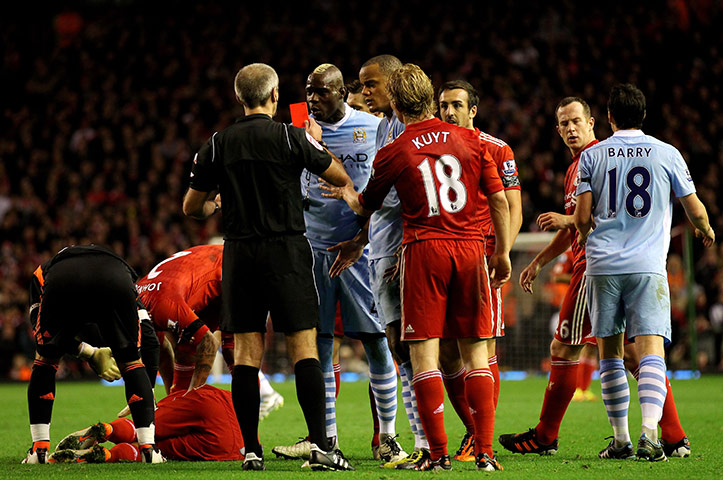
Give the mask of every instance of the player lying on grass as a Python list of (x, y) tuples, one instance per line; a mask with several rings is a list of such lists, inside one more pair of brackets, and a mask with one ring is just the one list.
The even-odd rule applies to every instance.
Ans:
[[(234, 411), (230, 392), (206, 384), (189, 391), (179, 390), (161, 400), (155, 413), (157, 445), (166, 458), (174, 460), (211, 461), (242, 460), (243, 441)], [(131, 420), (123, 418), (107, 423), (101, 422), (68, 435), (57, 445), (56, 449), (48, 458), (48, 463), (98, 463), (141, 460), (135, 426)], [(110, 441), (116, 445), (108, 449), (100, 444)]]

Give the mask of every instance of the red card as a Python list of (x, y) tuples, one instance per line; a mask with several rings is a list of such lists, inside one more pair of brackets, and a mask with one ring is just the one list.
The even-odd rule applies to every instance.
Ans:
[(294, 103), (289, 106), (293, 125), (304, 129), (304, 122), (309, 119), (307, 106), (307, 102), (302, 102), (298, 103)]

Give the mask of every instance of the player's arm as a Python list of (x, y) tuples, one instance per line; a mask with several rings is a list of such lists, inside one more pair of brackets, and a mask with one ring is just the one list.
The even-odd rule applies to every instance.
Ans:
[(591, 190), (578, 194), (576, 207), (574, 215), (574, 223), (579, 235), (578, 242), (581, 246), (585, 244), (592, 229), (593, 222), (592, 217), (592, 203), (593, 199)]
[(505, 196), (509, 206), (511, 241), (513, 244), (521, 228), (523, 218), (522, 217), (522, 211), (521, 190), (510, 189), (505, 191)]
[(561, 214), (554, 212), (546, 212), (539, 215), (536, 221), (541, 230), (546, 231), (562, 230), (574, 227), (574, 216)]
[(696, 229), (695, 236), (703, 239), (704, 246), (709, 247), (715, 243), (715, 233), (709, 222), (708, 214), (704, 206), (695, 193), (679, 198), (688, 218)]
[(183, 200), (183, 211), (185, 215), (199, 220), (203, 220), (213, 215), (219, 211), (221, 207), (221, 197), (218, 193), (213, 200), (209, 198), (209, 193), (196, 190), (189, 188)]
[(495, 253), (489, 258), (491, 287), (495, 288), (499, 288), (509, 279), (511, 272), (511, 265), (509, 254), (512, 242), (512, 233), (510, 229), (510, 214), (509, 205), (503, 190), (487, 195), (491, 218), (495, 229)]
[(210, 330), (206, 329), (206, 331), (196, 348), (196, 356), (195, 367), (189, 387), (189, 391), (206, 383), (208, 377), (211, 371), (216, 355), (219, 346), (215, 338)]
[(558, 231), (550, 242), (527, 266), (520, 274), (519, 283), (522, 289), (528, 293), (533, 293), (532, 285), (534, 281), (543, 267), (555, 258), (564, 253), (571, 246), (571, 233), (569, 229), (564, 229)]
[(173, 346), (170, 341), (166, 336), (165, 332), (157, 332), (161, 347), (159, 357), (159, 372), (163, 381), (165, 390), (167, 395), (171, 393), (171, 388), (173, 384), (174, 367), (175, 357), (173, 349)]
[(346, 269), (353, 265), (363, 254), (364, 249), (369, 241), (368, 237), (369, 219), (367, 219), (362, 228), (352, 239), (341, 242), (326, 249), (330, 252), (338, 252), (337, 257), (329, 269), (329, 274), (330, 278), (334, 278), (341, 274)]

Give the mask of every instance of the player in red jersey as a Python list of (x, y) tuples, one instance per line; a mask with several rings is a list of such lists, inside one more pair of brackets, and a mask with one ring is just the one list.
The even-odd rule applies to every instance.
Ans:
[[(211, 333), (219, 329), (221, 306), (221, 283), (223, 252), (223, 245), (200, 245), (177, 253), (159, 263), (136, 284), (140, 297), (150, 314), (157, 332), (169, 332), (175, 347), (172, 378), (168, 367), (170, 362), (162, 362), (161, 373), (168, 392), (180, 390), (190, 390), (206, 382), (218, 348), (218, 342)], [(271, 387), (263, 373), (259, 372), (261, 391), (260, 420), (284, 403), (283, 397)], [(230, 371), (233, 367), (233, 353), (234, 343), (232, 334), (222, 334), (222, 354)], [(162, 355), (170, 356), (166, 348), (162, 348)]]
[[(494, 161), (503, 184), (505, 196), (509, 205), (511, 243), (516, 238), (522, 223), (522, 210), (520, 185), (513, 151), (505, 142), (474, 127), (474, 122), (479, 102), (479, 95), (472, 85), (464, 81), (458, 80), (445, 83), (439, 90), (439, 100), (440, 116), (443, 121), (472, 130), (476, 133)], [(454, 458), (463, 461), (474, 461), (473, 421), (465, 399), (464, 384), (465, 371), (456, 342), (452, 340), (442, 340), (440, 344), (440, 365), (449, 399), (466, 428), (466, 433)], [(492, 289), (493, 329), (496, 337), (504, 337), (504, 319), (501, 289)], [(488, 260), (495, 251), (495, 235), (486, 199), (481, 206), (483, 212), (482, 229), (485, 239), (485, 252)], [(499, 396), (499, 371), (496, 353), (496, 338), (488, 340), (489, 365), (495, 380), (494, 404), (496, 409)]]
[[(197, 461), (219, 461), (242, 460), (243, 439), (236, 419), (230, 392), (206, 384), (189, 391), (179, 390), (166, 397), (158, 403), (155, 415), (157, 445), (167, 459)], [(109, 423), (102, 422), (66, 436), (48, 458), (49, 463), (99, 463), (125, 461), (141, 461), (134, 423), (128, 419), (118, 419)], [(117, 444), (108, 450), (99, 444), (111, 442)]]
[[(416, 470), (451, 469), (443, 420), (444, 388), (438, 365), (440, 337), (457, 339), (466, 370), (467, 401), (473, 412), (478, 470), (501, 470), (492, 452), (492, 437), (494, 425), (494, 380), (488, 365), (487, 343), (493, 336), (491, 308), (491, 289), (503, 285), (510, 276), (510, 247), (509, 208), (495, 164), (474, 132), (442, 122), (433, 116), (435, 110), (434, 91), (428, 76), (416, 65), (406, 64), (391, 75), (387, 84), (393, 109), (407, 129), (394, 142), (379, 150), (375, 160), (373, 176), (362, 194), (357, 194), (352, 188), (330, 189), (331, 195), (343, 198), (357, 214), (367, 216), (380, 207), (387, 193), (394, 185), (400, 198), (404, 225), (401, 262), (402, 339), (409, 343), (419, 412), (431, 450), (410, 466)], [(489, 262), (491, 280), (487, 276), (482, 230), (482, 195), (487, 196), (497, 237), (497, 248)]]
[[(218, 328), (220, 317), (221, 273), (223, 245), (202, 245), (178, 252), (157, 264), (147, 275), (136, 283), (140, 298), (150, 314), (157, 332), (171, 332), (172, 340), (176, 342), (172, 392), (183, 384), (189, 390), (205, 383), (213, 364), (218, 346), (212, 332)], [(223, 357), (232, 363), (233, 346), (225, 345)], [(168, 371), (160, 368), (165, 384), (170, 385)]]
[[(562, 304), (557, 326), (550, 348), (552, 358), (550, 377), (545, 395), (538, 425), (524, 433), (500, 435), (499, 441), (506, 449), (516, 453), (537, 453), (541, 455), (549, 455), (557, 453), (559, 428), (567, 408), (573, 397), (577, 384), (580, 354), (585, 344), (595, 343), (588, 314), (585, 281), (586, 258), (584, 248), (577, 243), (577, 232), (573, 223), (573, 215), (576, 204), (577, 172), (580, 155), (587, 148), (597, 143), (593, 129), (595, 122), (588, 104), (580, 97), (565, 97), (556, 108), (557, 131), (572, 154), (572, 162), (566, 173), (564, 186), (565, 192), (565, 215), (550, 211), (539, 215), (537, 222), (541, 229), (547, 231), (557, 230), (555, 237), (520, 274), (519, 282), (524, 291), (532, 294), (532, 284), (543, 266), (550, 262), (571, 247), (573, 254), (573, 271), (569, 287)], [(681, 456), (688, 456), (690, 452), (688, 440), (679, 422), (669, 382), (666, 380), (668, 392), (661, 421), (662, 439)], [(636, 376), (639, 359), (634, 354), (634, 349), (626, 349), (626, 367)], [(603, 454), (607, 449), (599, 453), (602, 458), (609, 458)]]

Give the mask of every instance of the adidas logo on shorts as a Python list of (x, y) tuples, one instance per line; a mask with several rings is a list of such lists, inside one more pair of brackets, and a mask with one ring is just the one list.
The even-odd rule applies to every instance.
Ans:
[(407, 327), (405, 329), (405, 333), (415, 333), (415, 331), (411, 325), (407, 325)]

